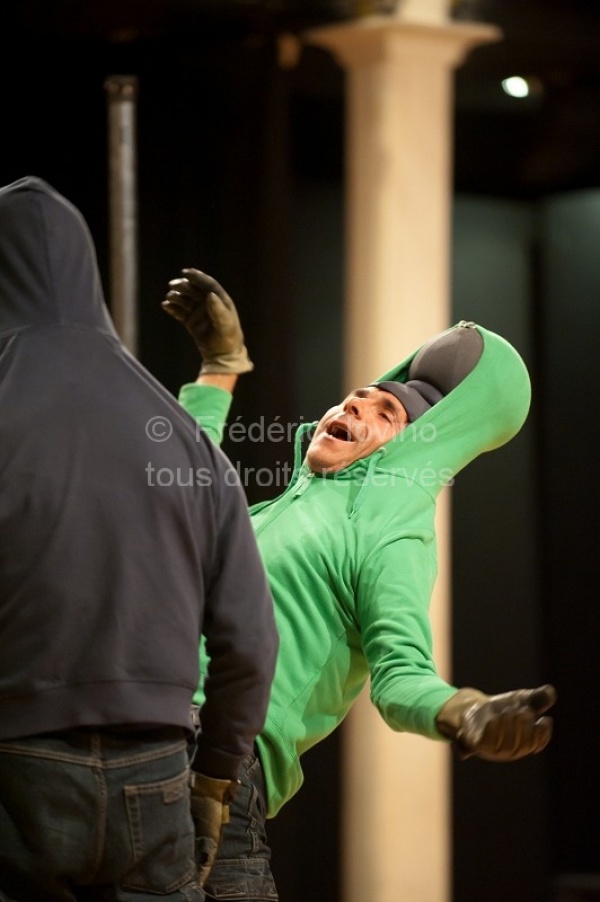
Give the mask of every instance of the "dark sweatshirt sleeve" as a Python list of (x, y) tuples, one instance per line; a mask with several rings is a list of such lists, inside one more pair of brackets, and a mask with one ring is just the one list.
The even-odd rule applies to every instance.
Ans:
[(194, 769), (213, 777), (235, 779), (240, 761), (251, 751), (254, 740), (264, 724), (279, 642), (275, 623), (272, 598), (250, 520), (245, 495), (241, 487), (234, 483), (238, 474), (231, 468), (224, 473), (220, 507), (215, 574), (207, 597), (203, 630), (209, 662), (207, 676), (204, 686), (205, 700), (201, 710), (201, 731), (198, 737)]

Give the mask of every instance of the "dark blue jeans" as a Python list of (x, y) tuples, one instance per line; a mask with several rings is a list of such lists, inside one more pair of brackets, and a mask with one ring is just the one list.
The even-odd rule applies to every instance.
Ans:
[(222, 838), (217, 858), (205, 884), (206, 900), (233, 900), (240, 902), (277, 902), (278, 897), (270, 866), (271, 851), (267, 843), (266, 830), (266, 807), (264, 778), (259, 759), (255, 754), (244, 760), (239, 773), (241, 784), (230, 806), (230, 819), (223, 829)]
[(84, 729), (0, 742), (0, 900), (14, 902), (157, 902), (158, 897), (167, 902), (203, 902), (204, 895), (198, 884), (194, 858), (193, 826), (190, 812), (187, 746), (183, 730), (171, 729), (129, 733)]

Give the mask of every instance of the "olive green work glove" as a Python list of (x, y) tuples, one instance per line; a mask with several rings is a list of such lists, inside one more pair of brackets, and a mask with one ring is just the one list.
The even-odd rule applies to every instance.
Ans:
[(237, 790), (239, 783), (231, 780), (211, 778), (192, 770), (190, 790), (191, 810), (195, 833), (195, 849), (199, 883), (202, 887), (214, 864), (220, 842), (222, 826), (229, 822), (229, 803)]
[(239, 374), (251, 371), (255, 367), (249, 357), (236, 308), (231, 298), (217, 281), (197, 269), (188, 268), (182, 270), (182, 277), (169, 282), (170, 289), (162, 303), (163, 309), (184, 325), (192, 336), (202, 356), (200, 375), (214, 373)]
[(436, 725), (442, 734), (452, 739), (462, 760), (474, 756), (491, 761), (512, 761), (542, 751), (550, 741), (553, 723), (551, 718), (543, 715), (556, 701), (556, 692), (552, 685), (545, 685), (532, 689), (522, 689), (491, 696), (472, 688), (460, 688), (444, 705), (436, 718)]

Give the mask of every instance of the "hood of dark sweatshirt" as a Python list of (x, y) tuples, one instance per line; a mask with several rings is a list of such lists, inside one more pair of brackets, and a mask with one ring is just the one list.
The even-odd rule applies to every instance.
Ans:
[(89, 230), (80, 212), (66, 199), (39, 177), (28, 176), (0, 189), (0, 338), (33, 326), (68, 324), (99, 329), (117, 337), (105, 304), (98, 270), (95, 250)]

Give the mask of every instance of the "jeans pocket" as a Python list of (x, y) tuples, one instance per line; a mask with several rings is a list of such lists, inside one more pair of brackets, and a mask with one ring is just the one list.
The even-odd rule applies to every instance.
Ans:
[(219, 900), (219, 902), (251, 902), (278, 902), (279, 898), (268, 860), (257, 858), (240, 859), (231, 860), (217, 860), (206, 882), (205, 889), (208, 899)]
[(193, 855), (194, 840), (189, 797), (189, 777), (186, 771), (176, 777), (153, 783), (125, 786), (124, 790), (134, 864), (123, 881), (124, 888), (159, 893), (173, 892), (197, 877)]

